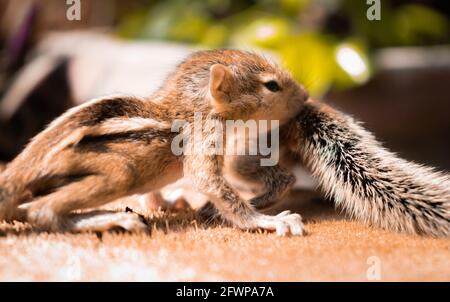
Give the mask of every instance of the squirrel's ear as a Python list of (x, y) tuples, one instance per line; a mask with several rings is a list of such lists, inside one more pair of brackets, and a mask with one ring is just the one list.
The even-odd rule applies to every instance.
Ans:
[(209, 87), (211, 95), (213, 99), (213, 103), (215, 107), (220, 107), (225, 106), (231, 102), (230, 93), (234, 84), (234, 78), (232, 73), (230, 69), (222, 64), (215, 64), (210, 67), (210, 76)]

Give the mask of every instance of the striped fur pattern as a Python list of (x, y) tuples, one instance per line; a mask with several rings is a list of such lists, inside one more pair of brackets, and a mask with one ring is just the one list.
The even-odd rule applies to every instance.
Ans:
[[(284, 212), (277, 216), (261, 215), (247, 202), (239, 197), (222, 175), (223, 155), (189, 154), (175, 155), (170, 144), (177, 133), (171, 132), (173, 122), (180, 119), (188, 122), (184, 129), (193, 129), (194, 114), (199, 111), (205, 119), (205, 123), (215, 121), (225, 123), (225, 119), (260, 120), (274, 119), (286, 122), (297, 114), (307, 97), (304, 90), (287, 72), (254, 53), (231, 50), (215, 50), (194, 53), (182, 62), (155, 94), (145, 99), (130, 97), (109, 97), (91, 101), (70, 110), (58, 118), (32, 140), (28, 145), (6, 168), (0, 175), (0, 220), (24, 220), (43, 230), (103, 230), (116, 224), (129, 230), (141, 230), (147, 228), (134, 213), (110, 214), (73, 218), (73, 211), (98, 207), (126, 195), (156, 190), (175, 181), (184, 175), (191, 180), (196, 190), (207, 195), (213, 200), (221, 215), (235, 226), (244, 229), (260, 228), (277, 231), (280, 235), (289, 234), (300, 235), (303, 231), (300, 215)], [(218, 133), (203, 127), (203, 143), (215, 142), (224, 137), (212, 137)], [(194, 137), (186, 135), (186, 148), (194, 144)], [(271, 90), (267, 87), (267, 81), (275, 82), (279, 89)]]
[(450, 175), (431, 168), (401, 159), (395, 154), (385, 149), (372, 134), (363, 128), (360, 123), (349, 116), (324, 104), (308, 101), (301, 113), (297, 116), (293, 133), (295, 143), (293, 149), (298, 154), (302, 156), (307, 166), (320, 184), (320, 188), (341, 208), (347, 213), (363, 222), (390, 230), (437, 236), (450, 236)]

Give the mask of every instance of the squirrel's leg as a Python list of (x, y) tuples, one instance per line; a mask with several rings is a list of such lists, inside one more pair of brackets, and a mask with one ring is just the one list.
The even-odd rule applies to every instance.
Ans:
[[(261, 195), (259, 195), (249, 200), (249, 202), (255, 209), (260, 210), (265, 209), (273, 205), (279, 200), (288, 192), (292, 185), (295, 181), (295, 177), (291, 173), (277, 167), (265, 167), (267, 175), (276, 176), (276, 177), (264, 179), (266, 191)], [(219, 213), (213, 203), (208, 201), (205, 205), (200, 208), (197, 213), (201, 220), (208, 222), (213, 221), (219, 217)]]
[[(249, 202), (258, 210), (264, 209), (270, 207), (283, 197), (290, 189), (295, 181), (295, 176), (289, 171), (283, 168), (278, 165), (274, 166), (261, 166), (258, 156), (234, 156), (232, 157), (225, 157), (225, 165), (228, 171), (230, 168), (234, 176), (236, 176), (246, 182), (246, 181), (262, 183), (263, 187), (264, 193), (253, 198)], [(212, 202), (207, 202), (203, 207), (198, 210), (198, 214), (201, 219), (208, 222), (213, 221), (220, 215)]]
[(252, 198), (249, 202), (258, 210), (268, 208), (274, 204), (284, 196), (291, 188), (295, 181), (295, 176), (289, 172), (277, 166), (272, 167), (263, 167), (260, 171), (259, 175), (264, 183), (267, 190), (264, 194)]
[[(69, 213), (74, 210), (98, 207), (115, 199), (122, 196), (127, 189), (130, 181), (128, 177), (115, 175), (110, 177), (94, 174), (96, 175), (90, 175), (61, 187), (49, 194), (37, 198), (32, 201), (21, 206), (26, 212), (26, 220), (38, 228), (45, 230), (55, 230), (53, 231), (65, 230), (69, 231), (78, 229), (77, 225), (73, 225), (72, 221), (68, 217)], [(92, 219), (90, 225), (93, 230), (104, 230), (104, 222), (99, 223), (98, 229), (94, 224)], [(140, 229), (143, 227), (136, 217), (135, 228)]]
[(242, 229), (258, 229), (258, 228), (275, 231), (280, 235), (285, 235), (289, 233), (296, 235), (302, 235), (305, 231), (301, 220), (301, 216), (297, 214), (293, 214), (288, 211), (283, 212), (275, 216), (266, 215), (256, 212), (252, 205), (241, 199), (238, 195), (225, 180), (222, 175), (222, 157), (213, 155), (196, 155), (186, 155), (184, 165), (185, 176), (191, 179), (195, 189), (208, 196), (222, 217), (229, 221), (234, 225)]
[(144, 217), (132, 212), (120, 212), (96, 211), (94, 212), (75, 214), (71, 215), (67, 220), (69, 223), (69, 230), (74, 232), (99, 231), (97, 232), (112, 230), (118, 228), (128, 231), (136, 232), (141, 231), (145, 231), (149, 230)]
[(256, 181), (262, 184), (264, 193), (255, 197), (250, 200), (250, 203), (258, 210), (267, 208), (274, 204), (286, 194), (295, 182), (295, 178), (293, 174), (279, 165), (271, 166), (261, 166), (260, 162), (261, 156), (235, 156), (233, 157), (225, 157), (225, 166), (229, 169), (231, 168), (234, 174), (244, 181), (254, 182)]

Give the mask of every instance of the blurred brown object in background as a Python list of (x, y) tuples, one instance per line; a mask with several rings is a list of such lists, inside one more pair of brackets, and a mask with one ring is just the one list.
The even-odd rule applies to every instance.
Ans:
[(80, 1), (80, 20), (68, 20), (67, 15), (67, 10), (74, 4), (67, 4), (66, 1), (56, 0), (47, 0), (43, 1), (37, 0), (2, 0), (0, 3), (0, 94), (2, 93), (15, 71), (25, 64), (26, 58), (34, 47), (49, 31), (58, 30), (76, 30), (97, 29), (101, 28), (104, 31), (111, 31), (117, 23), (120, 18), (136, 7), (143, 5), (147, 1), (137, 0), (130, 1), (112, 0), (86, 0)]
[(2, 33), (10, 34), (16, 31), (24, 17), (31, 8), (35, 6), (38, 12), (35, 23), (33, 27), (34, 37), (34, 42), (40, 39), (44, 33), (50, 30), (65, 30), (84, 29), (94, 27), (109, 27), (115, 25), (117, 14), (126, 12), (129, 5), (128, 1), (112, 0), (84, 0), (80, 1), (80, 6), (82, 14), (80, 20), (69, 21), (66, 16), (67, 9), (71, 6), (64, 1), (58, 0), (47, 0), (43, 1), (29, 0), (2, 0), (0, 7), (3, 6), (0, 14), (2, 21), (0, 29)]
[(326, 97), (330, 102), (364, 123), (365, 127), (374, 133), (377, 138), (390, 150), (398, 153), (400, 157), (423, 164), (450, 171), (450, 100), (448, 92), (448, 83), (450, 83), (450, 49), (447, 45), (439, 47), (409, 48), (397, 48), (380, 50), (377, 54), (379, 70), (375, 77), (364, 85), (345, 91), (332, 93)]
[(158, 88), (170, 70), (183, 58), (192, 51), (190, 47), (159, 42), (128, 42), (122, 41), (100, 31), (88, 30), (90, 31), (73, 31), (53, 32), (45, 36), (34, 49), (26, 64), (18, 70), (0, 98), (0, 160), (10, 161), (22, 149), (29, 139), (39, 132), (52, 120), (69, 108), (94, 98), (112, 94), (121, 94), (134, 95), (143, 97), (149, 95)]

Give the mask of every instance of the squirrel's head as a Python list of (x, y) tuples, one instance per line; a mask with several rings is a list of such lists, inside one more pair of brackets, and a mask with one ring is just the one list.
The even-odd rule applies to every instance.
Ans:
[(289, 73), (262, 57), (253, 53), (234, 50), (216, 50), (212, 51), (204, 51), (195, 53), (179, 66), (183, 75), (177, 81), (185, 87), (181, 87), (191, 100), (193, 96), (200, 96), (203, 100), (207, 99), (211, 108), (212, 112), (228, 119), (279, 120), (283, 122), (295, 116), (300, 110), (307, 98), (307, 94), (303, 87), (296, 82)]

